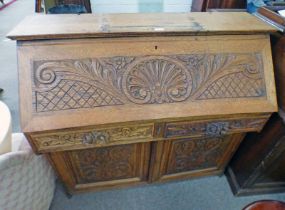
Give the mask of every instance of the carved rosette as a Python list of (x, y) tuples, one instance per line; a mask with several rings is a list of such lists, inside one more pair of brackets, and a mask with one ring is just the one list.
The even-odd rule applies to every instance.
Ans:
[(226, 54), (199, 54), (177, 55), (153, 56), (140, 56), (134, 57), (120, 56), (105, 58), (91, 58), (76, 60), (50, 61), (34, 61), (33, 80), (33, 103), (34, 111), (39, 112), (58, 111), (63, 110), (74, 109), (91, 108), (105, 106), (113, 106), (127, 104), (152, 104), (175, 103), (186, 101), (192, 101), (214, 99), (255, 97), (265, 97), (266, 93), (263, 70), (262, 57), (260, 53), (247, 53), (241, 54), (230, 53)]
[(105, 145), (109, 143), (110, 137), (108, 133), (106, 132), (100, 132), (92, 131), (88, 133), (85, 133), (83, 136), (82, 143), (85, 144), (101, 145)]
[(185, 67), (175, 60), (165, 57), (154, 56), (152, 57), (147, 57), (143, 59), (139, 59), (130, 66), (125, 72), (123, 76), (122, 84), (124, 92), (129, 100), (135, 103), (141, 104), (154, 103), (163, 103), (176, 102), (183, 101), (188, 98), (191, 92), (192, 83), (192, 79), (190, 74)]

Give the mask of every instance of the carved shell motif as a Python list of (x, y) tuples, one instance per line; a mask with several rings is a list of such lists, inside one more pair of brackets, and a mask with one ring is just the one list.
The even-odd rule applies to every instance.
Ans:
[(127, 69), (123, 77), (122, 85), (124, 92), (129, 100), (135, 103), (141, 104), (152, 103), (164, 103), (184, 101), (186, 99), (190, 96), (192, 84), (192, 79), (189, 73), (186, 68), (174, 60), (170, 58), (164, 57), (159, 57), (146, 57), (137, 61)]
[(90, 108), (105, 106), (111, 106), (127, 104), (157, 104), (181, 102), (189, 100), (194, 101), (200, 100), (234, 98), (257, 97), (262, 97), (266, 96), (266, 90), (264, 80), (262, 57), (261, 53), (221, 53), (211, 54), (203, 53), (201, 54), (170, 55), (160, 56), (135, 56), (131, 57), (123, 56), (69, 60), (41, 61), (34, 61), (33, 72), (33, 93), (34, 91), (33, 104), (36, 112), (43, 112), (73, 109)]

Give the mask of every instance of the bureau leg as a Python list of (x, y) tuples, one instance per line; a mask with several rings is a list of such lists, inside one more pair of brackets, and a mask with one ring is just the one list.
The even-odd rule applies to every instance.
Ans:
[(57, 187), (61, 188), (60, 189), (60, 191), (61, 191), (65, 194), (68, 199), (70, 199), (74, 196), (73, 195), (60, 179), (57, 179)]

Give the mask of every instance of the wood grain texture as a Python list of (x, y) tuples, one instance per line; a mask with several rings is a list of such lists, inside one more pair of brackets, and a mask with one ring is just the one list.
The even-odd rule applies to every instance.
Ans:
[(140, 184), (146, 183), (148, 174), (150, 151), (150, 143), (144, 143), (142, 144), (134, 144), (100, 148), (66, 152), (57, 152), (49, 153), (48, 156), (53, 166), (58, 173), (60, 178), (65, 184), (70, 194), (73, 193), (92, 190), (92, 191)]
[(246, 8), (247, 1), (245, 0), (221, 0), (220, 3), (221, 8)]
[[(283, 115), (274, 114), (265, 126), (261, 133), (248, 134), (230, 164), (227, 171), (227, 176), (232, 189), (235, 195), (246, 195), (281, 192), (284, 192), (285, 186), (284, 180), (285, 178), (284, 169), (284, 136), (284, 120), (279, 116)], [(284, 47), (285, 41), (283, 33), (278, 33), (271, 37), (273, 49), (273, 59), (277, 93), (278, 103), (279, 107), (284, 110), (285, 106), (284, 93), (285, 84), (284, 63)], [(280, 29), (284, 29), (284, 18), (267, 8), (262, 8), (257, 12), (267, 18), (277, 25)], [(281, 109), (278, 113), (282, 113)]]
[(285, 53), (284, 49), (285, 45), (285, 38), (284, 36), (276, 38), (278, 41), (274, 44), (273, 48), (274, 68), (275, 73), (276, 85), (277, 94), (278, 104), (281, 109), (285, 110), (285, 90), (284, 92), (285, 86)]
[(130, 14), (98, 14), (64, 15), (56, 15), (48, 16), (39, 14), (27, 17), (12, 31), (7, 36), (12, 39), (23, 40), (51, 39), (74, 38), (101, 37), (118, 37), (135, 36), (182, 35), (237, 34), (246, 34), (275, 32), (277, 30), (247, 13), (232, 13), (164, 13)]
[(265, 97), (266, 91), (263, 76), (262, 56), (258, 53), (240, 54), (204, 54), (160, 56), (127, 57), (121, 56), (106, 58), (91, 58), (76, 60), (44, 61), (35, 61), (33, 69), (34, 86), (33, 90), (34, 98), (33, 97), (34, 112), (43, 112), (109, 106), (132, 104), (158, 104), (211, 99), (238, 98)]
[(225, 116), (219, 119), (215, 118), (211, 119), (185, 121), (144, 123), (128, 124), (124, 125), (120, 124), (110, 126), (106, 125), (100, 126), (91, 126), (79, 128), (74, 128), (59, 130), (38, 132), (26, 134), (27, 137), (33, 145), (34, 151), (37, 153), (43, 153), (59, 151), (75, 150), (116, 145), (145, 142), (158, 141), (163, 141), (170, 138), (201, 137), (213, 137), (238, 133), (250, 132), (254, 131), (257, 132), (261, 130), (266, 122), (269, 116), (268, 114), (259, 115), (243, 116)]
[(153, 158), (150, 172), (152, 181), (169, 181), (177, 179), (182, 179), (213, 174), (221, 174), (223, 171), (225, 166), (232, 156), (237, 147), (238, 147), (244, 136), (245, 135), (237, 134), (232, 136), (222, 136), (210, 138), (200, 138), (173, 140), (155, 143), (153, 154), (152, 158)]
[(210, 175), (221, 174), (240, 142), (243, 138), (244, 134), (238, 134), (231, 136), (224, 136), (212, 138), (200, 138), (173, 140), (150, 143), (131, 144), (73, 151), (57, 152), (48, 153), (49, 159), (70, 193), (82, 192), (107, 189), (148, 183), (170, 181), (178, 179), (192, 178), (201, 176)]
[[(274, 79), (271, 60), (267, 59), (271, 54), (268, 37), (263, 35), (251, 36), (171, 37), (110, 39), (79, 40), (67, 41), (29, 42), (19, 45), (18, 49), (19, 63), (20, 93), (21, 124), (24, 132), (29, 132), (104, 124), (165, 119), (172, 120), (176, 118), (228, 114), (272, 112), (277, 110)], [(56, 111), (58, 114), (50, 114)], [(68, 121), (64, 120), (68, 117)]]
[(245, 195), (266, 193), (281, 192), (285, 192), (285, 181), (284, 183), (285, 174), (283, 169), (285, 161), (284, 157), (285, 153), (285, 126), (283, 121), (276, 112), (270, 119), (264, 128), (260, 133), (256, 133), (248, 134), (232, 160), (227, 171), (227, 176), (230, 184), (235, 195)]
[(204, 12), (210, 9), (237, 9), (246, 8), (246, 0), (193, 0), (192, 2), (192, 6), (191, 11), (194, 12)]
[(258, 9), (258, 14), (263, 15), (260, 17), (265, 17), (272, 21), (274, 23), (275, 23), (284, 30), (285, 22), (284, 18), (280, 15), (274, 11), (270, 10), (271, 9), (264, 7), (262, 7)]
[(153, 124), (149, 123), (150, 124), (146, 124), (128, 125), (124, 126), (120, 125), (108, 127), (109, 126), (94, 127), (90, 126), (85, 128), (81, 128), (60, 130), (48, 132), (43, 132), (33, 133), (27, 136), (34, 143), (36, 152), (41, 152), (58, 151), (76, 149), (83, 149), (97, 147), (116, 145), (122, 144), (142, 142), (151, 141), (153, 138)]
[(237, 119), (233, 119), (227, 118), (227, 120), (223, 119), (207, 121), (178, 122), (172, 123), (166, 123), (165, 134), (165, 138), (170, 138), (177, 137), (175, 138), (192, 137), (212, 137), (229, 134), (256, 131), (262, 128), (265, 124), (267, 122), (268, 116), (263, 116), (265, 117), (259, 116), (262, 118), (247, 118), (243, 119), (241, 118)]
[(156, 181), (167, 181), (199, 176), (222, 174), (226, 165), (242, 140), (246, 131), (260, 131), (272, 112), (277, 111), (274, 78), (269, 35), (274, 29), (246, 13), (215, 13), (177, 14), (162, 14), (60, 15), (28, 17), (9, 34), (10, 38), (18, 40), (17, 45), (19, 74), (21, 126), (35, 152), (45, 154), (70, 193), (82, 192), (150, 183)]

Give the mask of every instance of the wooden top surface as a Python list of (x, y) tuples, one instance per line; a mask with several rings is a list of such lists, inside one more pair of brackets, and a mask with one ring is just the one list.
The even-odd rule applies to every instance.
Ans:
[(268, 33), (275, 32), (276, 29), (253, 16), (247, 13), (241, 12), (233, 12), (219, 13), (165, 13), (133, 14), (83, 14), (79, 15), (75, 14), (69, 15), (35, 15), (27, 17), (6, 36), (14, 40), (29, 40), (52, 39), (76, 38), (99, 37), (115, 37), (136, 36), (179, 35), (201, 35), (224, 34), (245, 34)]

